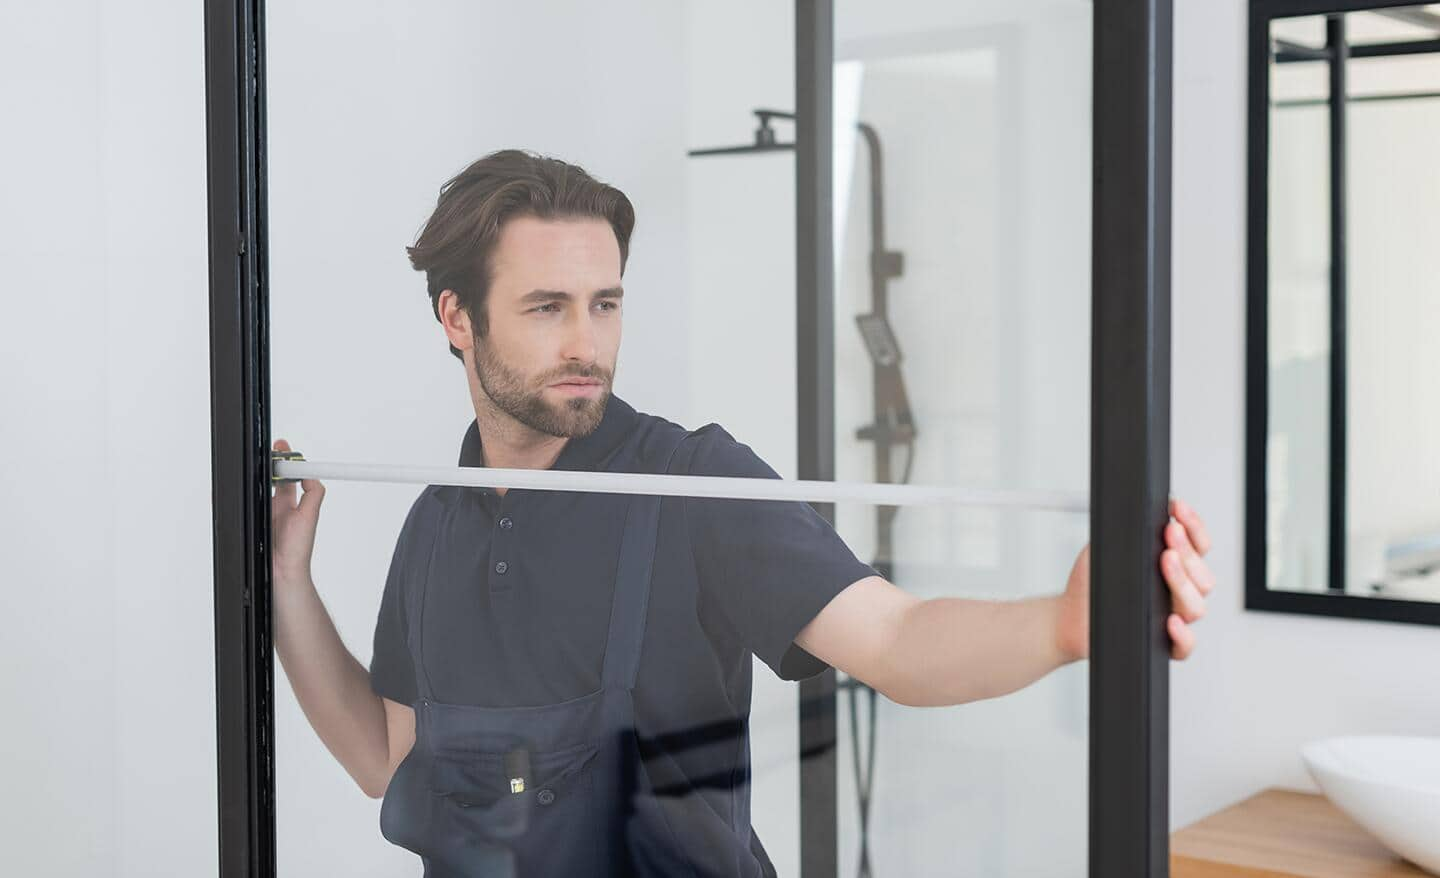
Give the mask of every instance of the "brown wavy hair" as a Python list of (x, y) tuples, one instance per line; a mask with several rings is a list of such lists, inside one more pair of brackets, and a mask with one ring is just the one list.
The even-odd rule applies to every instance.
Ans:
[[(543, 219), (598, 218), (609, 222), (619, 246), (622, 275), (635, 222), (633, 206), (623, 191), (597, 180), (577, 165), (524, 150), (508, 149), (493, 152), (473, 162), (441, 187), (436, 205), (414, 244), (406, 248), (413, 269), (426, 273), (428, 294), (437, 320), (440, 293), (451, 288), (470, 316), (478, 338), (483, 338), (489, 330), (485, 304), (491, 279), (490, 260), (505, 222), (520, 215)], [(463, 361), (462, 353), (450, 344), (451, 353)]]

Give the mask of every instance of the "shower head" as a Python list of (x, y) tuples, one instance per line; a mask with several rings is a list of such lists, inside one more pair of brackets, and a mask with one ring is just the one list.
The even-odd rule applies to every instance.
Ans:
[(786, 151), (794, 149), (794, 143), (785, 143), (777, 142), (774, 130), (769, 122), (773, 118), (779, 118), (793, 120), (796, 116), (790, 112), (769, 109), (757, 108), (752, 111), (760, 120), (755, 132), (755, 141), (751, 144), (735, 146), (696, 149), (688, 151), (689, 156), (701, 156), (765, 152)]

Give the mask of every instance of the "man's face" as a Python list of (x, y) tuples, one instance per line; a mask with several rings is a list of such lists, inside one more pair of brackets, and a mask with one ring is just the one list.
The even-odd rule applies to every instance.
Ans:
[(532, 429), (553, 436), (584, 436), (598, 427), (610, 395), (621, 337), (621, 273), (619, 248), (611, 226), (602, 219), (543, 220), (519, 216), (505, 223), (492, 257), (491, 282), (487, 297), (488, 335), (473, 341), (473, 364), (481, 388), (499, 409)]

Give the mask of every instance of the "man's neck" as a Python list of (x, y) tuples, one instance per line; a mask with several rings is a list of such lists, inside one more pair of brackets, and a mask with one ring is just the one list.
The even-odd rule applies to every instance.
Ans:
[[(488, 406), (477, 406), (476, 420), (481, 440), (483, 465), (490, 468), (549, 469), (555, 462), (570, 439), (542, 433), (520, 423), (505, 413), (493, 410)], [(506, 489), (497, 487), (496, 492), (503, 496)]]

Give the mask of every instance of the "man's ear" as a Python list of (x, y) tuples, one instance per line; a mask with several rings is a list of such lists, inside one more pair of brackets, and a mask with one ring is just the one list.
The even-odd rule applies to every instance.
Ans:
[(452, 346), (462, 351), (469, 349), (473, 343), (472, 325), (469, 313), (461, 304), (458, 295), (451, 289), (442, 290), (437, 302), (437, 315)]

